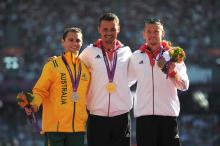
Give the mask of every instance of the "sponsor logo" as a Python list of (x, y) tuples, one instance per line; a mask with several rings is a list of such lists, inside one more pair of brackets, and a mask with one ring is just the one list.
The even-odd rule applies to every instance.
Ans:
[(177, 133), (174, 138), (177, 139), (179, 139), (179, 137), (178, 133)]
[(142, 59), (139, 63), (139, 64), (143, 64), (144, 63)]
[(96, 59), (100, 59), (102, 57), (98, 54), (95, 58)]

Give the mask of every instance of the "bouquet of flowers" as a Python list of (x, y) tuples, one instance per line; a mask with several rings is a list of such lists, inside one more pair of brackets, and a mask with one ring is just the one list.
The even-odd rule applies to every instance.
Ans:
[(179, 47), (175, 47), (169, 51), (169, 56), (170, 54), (171, 61), (175, 62), (180, 63), (185, 60), (186, 56), (185, 57), (185, 53), (183, 49)]
[(165, 51), (161, 54), (159, 56), (157, 60), (158, 60), (157, 64), (162, 70), (165, 74), (168, 74), (169, 68), (170, 63), (174, 62), (175, 63), (181, 63), (186, 58), (185, 53), (183, 49), (179, 47), (170, 47), (170, 49), (166, 51)]
[(21, 92), (19, 93), (18, 93), (17, 97), (16, 97), (18, 105), (23, 108), (27, 108), (25, 107), (30, 108), (31, 107), (30, 103), (32, 102), (34, 97), (32, 93), (26, 92), (27, 93)]

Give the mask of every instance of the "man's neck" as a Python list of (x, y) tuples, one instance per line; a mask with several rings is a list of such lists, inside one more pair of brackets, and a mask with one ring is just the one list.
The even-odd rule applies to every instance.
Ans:
[(110, 51), (115, 49), (115, 42), (111, 43), (113, 44), (108, 44), (104, 42), (102, 42), (102, 44), (105, 50)]
[(68, 53), (75, 55), (76, 56), (78, 56), (79, 52), (80, 51), (73, 51), (75, 52), (69, 51), (64, 51), (66, 55)]
[(76, 60), (78, 56), (78, 52), (74, 53), (72, 53), (71, 56), (73, 64), (77, 63), (76, 62)]
[(153, 52), (159, 49), (160, 47), (160, 45), (148, 45), (148, 46), (151, 50)]
[(71, 55), (71, 58), (74, 59), (78, 57), (79, 52), (78, 51), (76, 52), (66, 51), (65, 54), (67, 54)]

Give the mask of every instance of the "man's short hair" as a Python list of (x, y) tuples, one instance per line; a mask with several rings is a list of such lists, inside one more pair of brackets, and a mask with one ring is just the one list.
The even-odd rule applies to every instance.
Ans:
[(80, 28), (76, 27), (68, 27), (70, 28), (66, 28), (64, 31), (62, 37), (64, 41), (66, 37), (68, 33), (68, 32), (72, 32), (79, 33), (82, 35), (82, 39), (83, 39), (82, 30)]
[(99, 20), (99, 27), (100, 25), (103, 20), (108, 21), (115, 21), (119, 26), (119, 19), (117, 15), (113, 13), (106, 13), (100, 17)]
[(160, 19), (156, 18), (148, 18), (147, 20), (146, 18), (145, 25), (145, 26), (149, 24), (156, 24), (160, 26), (161, 26), (162, 30), (164, 27), (164, 26)]

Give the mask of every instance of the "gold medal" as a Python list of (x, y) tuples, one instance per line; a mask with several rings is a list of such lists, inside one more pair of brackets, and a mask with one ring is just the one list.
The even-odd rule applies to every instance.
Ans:
[(72, 100), (73, 102), (77, 102), (78, 101), (80, 97), (78, 93), (77, 92), (73, 92), (72, 96)]
[(111, 93), (115, 92), (116, 88), (116, 85), (112, 82), (110, 82), (106, 84), (106, 90), (110, 93)]

